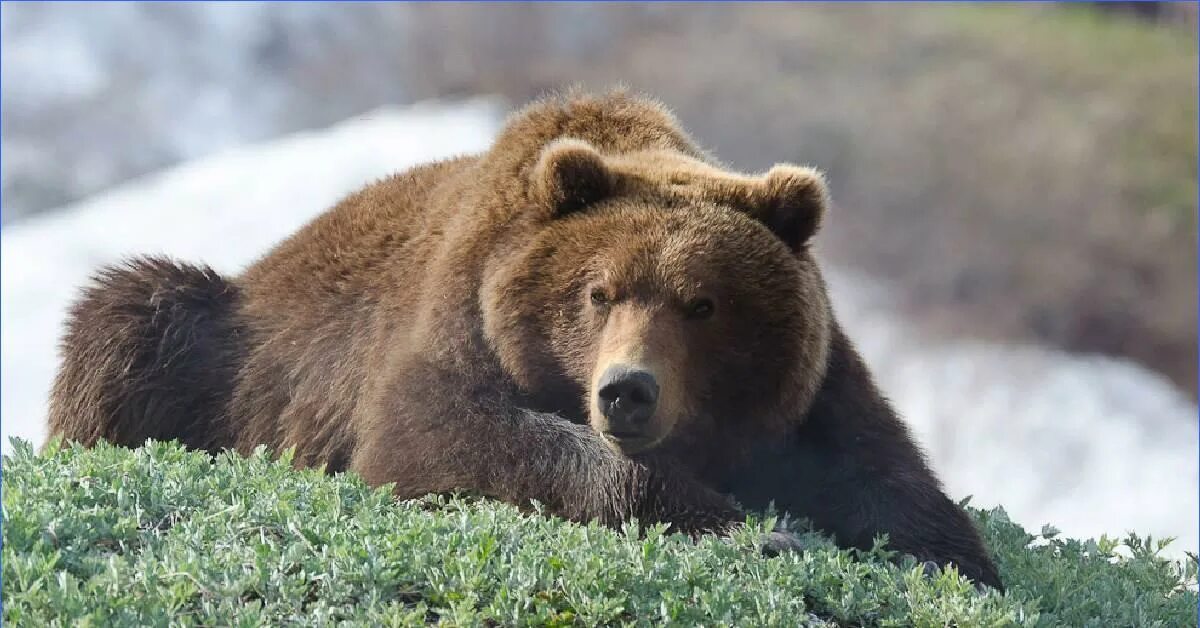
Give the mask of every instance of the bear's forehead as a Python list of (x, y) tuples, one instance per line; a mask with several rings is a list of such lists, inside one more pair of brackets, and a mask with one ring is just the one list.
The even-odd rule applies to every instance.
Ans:
[(708, 286), (730, 283), (759, 282), (778, 274), (782, 268), (795, 261), (779, 240), (749, 219), (732, 211), (708, 206), (659, 206), (643, 199), (622, 208), (614, 208), (598, 227), (609, 232), (598, 248), (600, 271), (608, 280), (621, 283), (644, 283), (654, 285), (668, 285), (682, 293)]
[(655, 253), (659, 257), (687, 259), (697, 257), (719, 259), (728, 257), (737, 259), (764, 251), (775, 253), (782, 252), (781, 243), (778, 239), (755, 220), (738, 211), (702, 202), (690, 202), (667, 198), (640, 198), (616, 199), (593, 228), (610, 235), (615, 250), (638, 254)]

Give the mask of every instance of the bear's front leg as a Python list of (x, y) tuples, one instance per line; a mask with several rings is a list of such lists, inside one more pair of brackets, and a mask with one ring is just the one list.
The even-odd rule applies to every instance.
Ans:
[(816, 528), (832, 534), (841, 545), (869, 549), (877, 536), (887, 534), (890, 548), (940, 565), (953, 564), (971, 580), (1003, 591), (999, 574), (969, 516), (946, 495), (902, 421), (876, 388), (865, 365), (840, 330), (835, 330), (827, 374), (814, 402), (784, 442), (766, 442), (719, 486), (729, 492), (748, 508), (761, 508), (773, 501), (777, 509), (810, 519)]
[(416, 359), (391, 373), (387, 386), (356, 422), (357, 446), (350, 466), (372, 485), (394, 483), (396, 496), (408, 499), (430, 493), (468, 491), (522, 506), (535, 499), (554, 514), (577, 522), (596, 521), (615, 527), (634, 517), (643, 523), (666, 522), (676, 531), (695, 535), (708, 532), (726, 533), (745, 520), (730, 499), (706, 487), (671, 465), (637, 462), (613, 450), (587, 426), (573, 424), (554, 415), (516, 408), (492, 378), (463, 375)]
[[(818, 429), (805, 429), (790, 442), (767, 444), (723, 484), (746, 508), (761, 509), (772, 503), (778, 511), (809, 519), (817, 529), (833, 535), (839, 545), (869, 550), (877, 536), (887, 534), (889, 549), (912, 555), (920, 561), (956, 565), (961, 573), (976, 582), (1003, 591), (1001, 579), (968, 515), (943, 493), (933, 476), (908, 464), (892, 465), (887, 456), (872, 458), (869, 444), (860, 440), (851, 448)], [(886, 445), (895, 448), (897, 441), (889, 440)]]

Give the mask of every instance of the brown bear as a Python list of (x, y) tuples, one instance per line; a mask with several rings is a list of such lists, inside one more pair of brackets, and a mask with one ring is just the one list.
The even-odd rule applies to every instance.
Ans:
[(891, 548), (958, 569), (975, 581), (1000, 588), (1000, 579), (967, 515), (947, 497), (833, 315), (810, 244), (828, 204), (824, 179), (811, 169), (781, 164), (760, 177), (735, 174), (715, 165), (658, 103), (619, 92), (600, 96), (573, 94), (545, 99), (512, 116), (489, 152), (425, 165), (367, 186), (301, 229), (238, 277), (226, 279), (205, 268), (146, 257), (104, 270), (71, 310), (48, 416), (52, 435), (89, 444), (101, 439), (132, 447), (154, 437), (208, 450), (294, 447), (296, 464), (359, 472), (371, 484), (392, 483), (398, 497), (465, 490), (517, 504), (538, 500), (551, 512), (575, 521), (662, 521), (685, 533), (726, 532), (745, 520), (741, 508), (775, 507), (808, 519), (847, 546), (870, 547), (875, 536), (887, 533)]

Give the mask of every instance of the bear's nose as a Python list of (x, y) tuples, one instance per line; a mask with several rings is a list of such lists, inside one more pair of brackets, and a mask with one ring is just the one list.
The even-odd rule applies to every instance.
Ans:
[(659, 389), (653, 374), (646, 371), (621, 365), (615, 365), (606, 369), (598, 383), (598, 404), (602, 414), (609, 420), (612, 431), (621, 431), (641, 427), (655, 412)]

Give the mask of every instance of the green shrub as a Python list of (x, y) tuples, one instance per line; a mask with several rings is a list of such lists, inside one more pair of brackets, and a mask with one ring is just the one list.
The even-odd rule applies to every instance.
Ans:
[(1196, 626), (1196, 561), (1181, 565), (1156, 556), (1161, 544), (1130, 536), (1119, 553), (1117, 542), (1061, 540), (1049, 529), (1035, 537), (1009, 521), (1002, 511), (973, 511), (996, 557), (1010, 593), (980, 593), (951, 570), (929, 578), (910, 560), (889, 563), (883, 550), (860, 553), (839, 550), (818, 534), (806, 533), (812, 550), (768, 559), (756, 552), (755, 531), (771, 521), (759, 521), (731, 541), (710, 538), (694, 543), (653, 526), (642, 536), (569, 523), (484, 500), (434, 497), (398, 503), (383, 489), (372, 490), (354, 475), (327, 476), (316, 470), (294, 471), (287, 456), (275, 461), (261, 451), (251, 457), (188, 452), (174, 444), (151, 443), (139, 449), (54, 447), (39, 456), (27, 443), (15, 441), (14, 453), (3, 462), (3, 618), (12, 625), (328, 625), (340, 622), (371, 625), (611, 625), (615, 624), (1001, 626), (1007, 625)]

